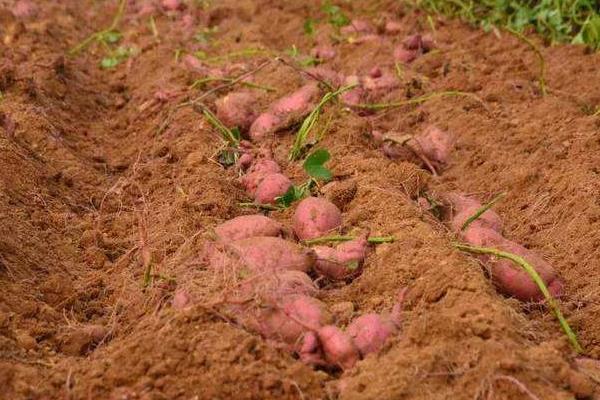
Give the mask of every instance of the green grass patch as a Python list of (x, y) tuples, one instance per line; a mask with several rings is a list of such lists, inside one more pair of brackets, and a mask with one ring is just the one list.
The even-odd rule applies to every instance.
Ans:
[(466, 0), (415, 0), (417, 6), (426, 10), (431, 13), (460, 18), (474, 25), (480, 26), (486, 30), (490, 30), (494, 27), (499, 27), (522, 33), (527, 29), (533, 29), (551, 43), (567, 43), (584, 44), (594, 49), (600, 49), (600, 4), (595, 0)]

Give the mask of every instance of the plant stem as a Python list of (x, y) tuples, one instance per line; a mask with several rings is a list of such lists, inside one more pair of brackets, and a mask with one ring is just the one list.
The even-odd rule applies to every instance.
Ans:
[(207, 120), (213, 127), (219, 131), (225, 140), (231, 145), (235, 147), (239, 146), (239, 139), (235, 137), (231, 130), (227, 127), (207, 108), (202, 106), (202, 110), (203, 114)]
[(535, 52), (537, 57), (538, 57), (540, 66), (539, 67), (540, 70), (538, 79), (542, 96), (546, 96), (547, 92), (545, 78), (545, 61), (543, 56), (539, 48), (529, 39), (521, 33), (509, 28), (506, 28), (507, 31), (519, 39), (524, 42)]
[(489, 254), (501, 258), (507, 259), (515, 263), (525, 271), (537, 285), (556, 317), (560, 325), (574, 349), (578, 353), (582, 353), (583, 349), (578, 342), (576, 335), (564, 317), (556, 301), (550, 293), (546, 285), (536, 270), (525, 259), (518, 255), (493, 248), (471, 246), (459, 244), (455, 244), (455, 247), (463, 251), (478, 254)]
[[(354, 236), (347, 236), (335, 235), (333, 236), (328, 236), (311, 239), (302, 242), (306, 245), (310, 245), (326, 243), (333, 242), (339, 242), (350, 241), (358, 238)], [(395, 236), (385, 236), (383, 237), (371, 237), (367, 238), (367, 242), (373, 244), (391, 243), (395, 241)]]
[(336, 91), (326, 93), (317, 105), (304, 120), (296, 135), (294, 143), (289, 155), (289, 161), (297, 160), (300, 156), (306, 140), (311, 131), (318, 121), (321, 110), (325, 104), (345, 92), (352, 89), (358, 85), (354, 84), (340, 88)]
[(104, 36), (108, 33), (116, 29), (121, 19), (125, 9), (127, 0), (120, 0), (117, 12), (114, 17), (112, 22), (110, 26), (104, 30), (93, 33), (77, 45), (71, 49), (68, 53), (70, 55), (74, 55), (87, 47), (91, 43), (94, 41), (101, 41)]
[(373, 110), (379, 110), (383, 109), (400, 107), (402, 106), (423, 103), (434, 98), (455, 96), (470, 97), (483, 104), (485, 103), (479, 97), (472, 93), (457, 91), (444, 91), (442, 92), (436, 92), (420, 96), (407, 100), (395, 102), (385, 103), (363, 104), (356, 105), (355, 107), (358, 108)]
[(461, 231), (464, 231), (470, 224), (476, 220), (484, 213), (492, 207), (492, 206), (506, 195), (507, 194), (503, 192), (494, 197), (491, 201), (477, 209), (475, 213), (467, 219), (461, 228)]
[(268, 204), (262, 204), (250, 202), (243, 202), (238, 204), (240, 207), (251, 208), (255, 208), (262, 209), (270, 211), (281, 211), (282, 209), (281, 207), (275, 206)]

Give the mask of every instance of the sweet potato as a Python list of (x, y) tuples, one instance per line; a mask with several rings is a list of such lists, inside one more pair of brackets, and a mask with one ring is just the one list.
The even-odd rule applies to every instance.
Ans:
[[(462, 194), (453, 192), (444, 195), (443, 198), (445, 201), (449, 202), (452, 208), (453, 214), (451, 221), (451, 227), (454, 232), (459, 233), (466, 220), (475, 214), (482, 204), (476, 200), (468, 197)], [(502, 228), (502, 221), (496, 212), (490, 209), (485, 212), (469, 226), (479, 226), (491, 229), (497, 232), (501, 232)]]
[(235, 256), (237, 260), (252, 271), (259, 273), (281, 270), (295, 270), (307, 272), (313, 267), (316, 257), (314, 251), (310, 249), (301, 247), (296, 244), (277, 237), (253, 237), (245, 239), (234, 241), (226, 245), (226, 250), (231, 254)]
[(188, 291), (181, 289), (180, 289), (175, 292), (172, 302), (172, 307), (179, 310), (184, 309), (191, 306), (192, 302), (192, 301), (191, 297)]
[(403, 64), (408, 64), (415, 60), (419, 55), (417, 50), (412, 50), (406, 49), (403, 45), (399, 45), (394, 49), (393, 53), (393, 57), (395, 61)]
[(264, 158), (260, 159), (252, 165), (248, 171), (240, 180), (245, 189), (250, 195), (254, 197), (257, 187), (266, 176), (275, 173), (280, 173), (281, 171), (280, 167), (276, 162), (268, 158)]
[(398, 333), (401, 323), (401, 315), (403, 300), (404, 300), (405, 290), (399, 292), (397, 301), (394, 305), (389, 315), (383, 315), (372, 313), (363, 315), (357, 318), (347, 327), (346, 332), (352, 339), (363, 358), (368, 354), (379, 351), (390, 337)]
[(181, 59), (184, 66), (188, 71), (201, 74), (207, 74), (209, 69), (204, 63), (194, 56), (190, 54), (186, 54)]
[(345, 26), (340, 29), (340, 33), (343, 35), (364, 34), (369, 34), (375, 32), (374, 26), (367, 21), (358, 19), (353, 19), (349, 25)]
[(325, 45), (322, 45), (315, 47), (310, 52), (311, 56), (319, 60), (325, 61), (333, 59), (336, 55), (336, 51), (335, 50), (332, 46)]
[(38, 9), (36, 4), (30, 0), (18, 0), (15, 4), (11, 9), (14, 16), (18, 18), (31, 18), (36, 16), (38, 12)]
[(344, 370), (352, 368), (360, 358), (359, 352), (350, 336), (334, 325), (327, 325), (318, 330), (317, 334), (327, 362)]
[(308, 114), (314, 107), (320, 92), (317, 83), (312, 82), (303, 86), (299, 89), (287, 96), (281, 98), (274, 103), (269, 107), (268, 111), (260, 115), (252, 124), (249, 131), (250, 138), (254, 141), (258, 141), (278, 131), (286, 128), (293, 124), (298, 122)]
[[(362, 86), (358, 86), (345, 92), (341, 95), (341, 100), (346, 106), (353, 107), (361, 104), (366, 93)], [(350, 75), (345, 78), (344, 83), (345, 86), (351, 85), (355, 85), (360, 84), (360, 78), (355, 75)]]
[[(540, 301), (544, 300), (544, 296), (529, 275), (518, 266), (511, 261), (506, 259), (494, 260), (489, 258), (487, 263), (490, 267), (492, 279), (500, 291), (509, 296), (514, 297), (522, 301)], [(497, 248), (523, 257), (538, 273), (547, 286), (551, 294), (555, 297), (560, 297), (563, 285), (561, 280), (557, 278), (556, 274), (552, 266), (548, 263), (536, 253), (516, 243), (505, 239)]]
[(255, 201), (260, 204), (275, 204), (277, 197), (283, 196), (290, 188), (293, 184), (285, 175), (278, 173), (265, 175), (258, 185), (254, 194)]
[(161, 4), (162, 8), (166, 11), (175, 11), (179, 10), (183, 8), (183, 4), (181, 0), (161, 0)]
[(289, 296), (296, 295), (315, 296), (318, 292), (318, 288), (306, 273), (294, 270), (282, 270), (251, 276), (240, 283), (236, 289), (234, 297), (228, 296), (229, 299), (235, 299), (236, 302), (245, 301), (252, 299), (256, 299), (256, 301), (270, 303), (278, 302)]
[(259, 236), (270, 236), (274, 237), (281, 236), (283, 232), (283, 226), (279, 223), (259, 213), (254, 215), (246, 215), (237, 217), (216, 226), (214, 230), (218, 240), (227, 242)]
[(236, 319), (246, 327), (260, 334), (266, 338), (279, 341), (286, 344), (294, 350), (298, 350), (301, 346), (302, 339), (307, 332), (315, 331), (332, 322), (332, 318), (325, 305), (320, 301), (312, 297), (303, 295), (290, 295), (276, 303), (255, 305), (251, 308), (245, 309), (236, 315)]
[(342, 222), (342, 216), (340, 210), (332, 203), (324, 198), (308, 197), (300, 202), (297, 207), (293, 216), (293, 229), (299, 239), (304, 240), (311, 239), (322, 236), (338, 228)]
[(327, 246), (318, 246), (312, 247), (316, 254), (315, 270), (321, 275), (333, 280), (341, 280), (359, 274), (368, 248), (367, 235), (365, 234), (353, 240), (338, 245), (335, 249)]
[(230, 128), (238, 127), (241, 132), (246, 132), (257, 117), (256, 108), (256, 99), (251, 92), (243, 91), (230, 93), (216, 101), (216, 114), (220, 121), (226, 126)]
[(399, 80), (392, 74), (386, 71), (381, 73), (379, 76), (373, 77), (369, 75), (362, 78), (362, 87), (369, 92), (370, 92), (370, 96), (376, 96), (381, 93), (376, 92), (386, 92), (397, 88), (400, 84)]
[(433, 163), (437, 166), (442, 166), (448, 163), (453, 144), (453, 137), (446, 132), (434, 126), (429, 126), (423, 131), (415, 136), (414, 140), (425, 156)]
[(385, 33), (390, 34), (396, 34), (400, 33), (403, 29), (405, 25), (402, 22), (394, 20), (390, 20), (385, 23), (384, 29)]
[(242, 170), (246, 170), (251, 166), (254, 161), (254, 155), (250, 153), (246, 152), (246, 153), (241, 154), (236, 163), (237, 167)]

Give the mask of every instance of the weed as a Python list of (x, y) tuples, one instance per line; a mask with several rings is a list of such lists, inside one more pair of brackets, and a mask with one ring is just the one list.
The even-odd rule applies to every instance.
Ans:
[(501, 27), (520, 32), (532, 27), (539, 34), (553, 43), (560, 42), (568, 42), (588, 45), (594, 49), (600, 48), (600, 18), (598, 6), (596, 0), (541, 0), (537, 1), (523, 0), (415, 0), (416, 6), (437, 14), (460, 18), (474, 25), (482, 26), (487, 32), (494, 27)]
[(307, 18), (304, 23), (303, 25), (304, 31), (305, 34), (311, 36), (315, 34), (316, 30), (316, 26), (317, 20), (311, 18)]
[(478, 254), (486, 254), (501, 258), (508, 259), (516, 264), (527, 273), (536, 284), (540, 290), (549, 306), (552, 310), (575, 351), (579, 353), (584, 352), (578, 341), (576, 335), (564, 317), (556, 301), (549, 291), (544, 282), (537, 272), (525, 259), (518, 255), (493, 248), (470, 246), (455, 243), (455, 247), (466, 252)]
[(350, 24), (350, 20), (341, 10), (339, 6), (331, 4), (328, 0), (322, 7), (322, 11), (328, 16), (328, 21), (334, 28), (338, 29), (342, 27)]
[(341, 94), (356, 87), (358, 85), (350, 85), (341, 88), (336, 91), (326, 93), (318, 104), (304, 120), (296, 135), (294, 143), (289, 155), (289, 160), (296, 160), (302, 155), (306, 146), (306, 142), (310, 133), (317, 123), (322, 109), (326, 103), (334, 99)]
[(461, 231), (465, 231), (467, 227), (476, 220), (484, 213), (488, 210), (496, 203), (503, 198), (506, 194), (507, 193), (501, 193), (496, 196), (489, 202), (483, 205), (478, 209), (477, 209), (475, 213), (467, 219), (463, 225), (462, 224)]
[(443, 97), (469, 97), (479, 102), (485, 107), (485, 103), (477, 96), (473, 93), (457, 91), (443, 91), (441, 92), (435, 92), (410, 99), (396, 102), (385, 103), (365, 104), (360, 104), (355, 107), (359, 108), (373, 110), (377, 110), (400, 107), (405, 105), (420, 104), (433, 99)]
[(300, 200), (309, 195), (313, 187), (320, 181), (326, 182), (332, 179), (332, 174), (330, 170), (323, 165), (330, 159), (330, 153), (325, 149), (318, 149), (308, 156), (304, 162), (303, 167), (309, 178), (306, 182), (298, 186), (293, 185), (284, 195), (276, 199), (278, 205), (283, 208), (286, 208), (296, 201)]
[(110, 26), (103, 30), (94, 33), (75, 46), (69, 51), (69, 55), (74, 56), (86, 48), (94, 42), (104, 47), (108, 51), (109, 56), (102, 60), (101, 65), (105, 68), (109, 68), (113, 67), (119, 63), (125, 52), (122, 47), (119, 47), (116, 52), (112, 52), (111, 47), (117, 43), (122, 39), (122, 35), (117, 28), (121, 20), (125, 10), (126, 4), (126, 0), (120, 0), (117, 11)]

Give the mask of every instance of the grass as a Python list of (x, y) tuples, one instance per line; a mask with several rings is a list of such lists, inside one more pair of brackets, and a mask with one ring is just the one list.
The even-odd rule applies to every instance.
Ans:
[[(237, 78), (217, 77), (212, 77), (208, 77), (202, 78), (195, 81), (190, 85), (190, 89), (195, 89), (201, 87), (207, 83), (214, 82), (231, 83)], [(243, 86), (254, 89), (259, 89), (268, 92), (272, 92), (276, 90), (275, 88), (267, 86), (257, 84), (250, 82), (240, 81), (242, 82), (238, 82)]]
[(322, 108), (330, 101), (334, 99), (341, 94), (352, 89), (357, 85), (350, 85), (341, 88), (336, 91), (329, 92), (325, 94), (317, 105), (304, 120), (297, 133), (291, 150), (289, 156), (290, 161), (296, 160), (302, 156), (309, 134), (316, 125), (320, 116)]
[(439, 92), (435, 92), (428, 94), (401, 101), (385, 103), (361, 104), (354, 107), (359, 108), (373, 110), (380, 110), (384, 109), (401, 107), (407, 105), (420, 104), (436, 98), (445, 97), (470, 97), (485, 106), (484, 102), (479, 97), (472, 93), (457, 91), (443, 91)]
[(506, 29), (521, 33), (527, 30), (533, 30), (552, 43), (569, 43), (584, 44), (593, 49), (600, 49), (600, 9), (596, 0), (413, 0), (413, 4), (434, 14), (456, 17), (487, 30), (497, 27)]
[(507, 193), (501, 193), (496, 196), (489, 202), (485, 204), (478, 209), (476, 211), (473, 215), (469, 217), (461, 227), (461, 231), (464, 231), (470, 224), (476, 220), (484, 213), (488, 210), (496, 203), (503, 198), (506, 194)]
[(576, 335), (564, 317), (556, 301), (549, 291), (544, 282), (535, 269), (522, 257), (512, 253), (506, 252), (493, 248), (470, 246), (455, 243), (455, 247), (463, 251), (471, 253), (492, 255), (496, 257), (510, 260), (516, 264), (528, 274), (538, 287), (543, 295), (548, 305), (552, 310), (572, 346), (577, 353), (582, 353), (583, 350), (577, 339)]
[[(106, 55), (100, 62), (100, 67), (107, 69), (112, 69), (136, 53), (136, 49), (122, 46), (113, 47), (120, 42), (123, 36), (117, 28), (120, 23), (126, 8), (127, 0), (120, 0), (117, 11), (110, 26), (100, 31), (95, 32), (69, 50), (68, 54), (74, 57), (93, 43), (96, 43), (105, 49)], [(158, 31), (152, 31), (157, 35)]]

